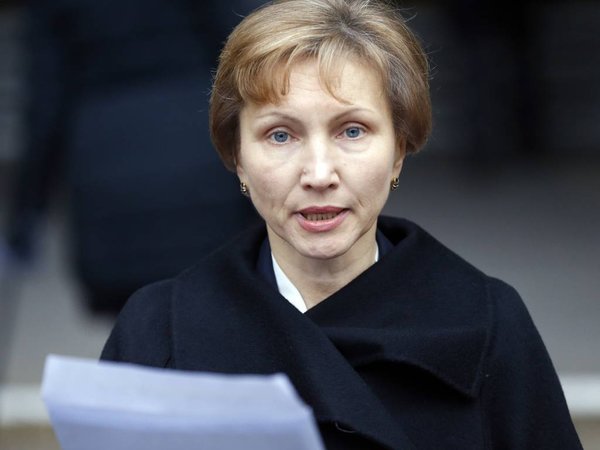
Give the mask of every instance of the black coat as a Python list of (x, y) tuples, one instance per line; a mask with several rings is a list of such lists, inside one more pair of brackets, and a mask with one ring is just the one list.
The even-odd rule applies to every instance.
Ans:
[(581, 449), (556, 373), (538, 333), (517, 293), (509, 286), (478, 271), (412, 223), (400, 219), (380, 218), (379, 228), (395, 247), (373, 266), (323, 302), (301, 315), (257, 270), (259, 249), (266, 236), (264, 229), (252, 231), (205, 258), (200, 264), (174, 279), (150, 285), (132, 297), (121, 314), (103, 352), (102, 359), (197, 371), (265, 374), (283, 371), (289, 376), (302, 398), (312, 407), (328, 449), (561, 449)]

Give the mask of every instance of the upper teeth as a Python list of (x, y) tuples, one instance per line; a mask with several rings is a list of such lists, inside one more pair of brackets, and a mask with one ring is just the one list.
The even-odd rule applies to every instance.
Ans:
[(339, 213), (331, 212), (329, 213), (315, 213), (305, 214), (305, 217), (310, 221), (328, 220), (334, 218)]

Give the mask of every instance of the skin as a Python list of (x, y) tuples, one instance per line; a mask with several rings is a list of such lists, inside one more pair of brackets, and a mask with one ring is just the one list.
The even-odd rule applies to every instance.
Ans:
[[(328, 93), (321, 83), (316, 62), (310, 60), (295, 64), (291, 71), (289, 92), (276, 104), (246, 104), (240, 113), (240, 150), (237, 163), (238, 178), (247, 185), (254, 206), (265, 220), (273, 255), (282, 269), (300, 292), (309, 309), (340, 289), (374, 263), (376, 248), (375, 238), (377, 219), (389, 195), (391, 179), (399, 175), (405, 153), (404, 146), (395, 136), (391, 112), (379, 79), (369, 67), (351, 60), (345, 64), (334, 84), (337, 99)], [(313, 216), (314, 212), (329, 213), (324, 216)]]

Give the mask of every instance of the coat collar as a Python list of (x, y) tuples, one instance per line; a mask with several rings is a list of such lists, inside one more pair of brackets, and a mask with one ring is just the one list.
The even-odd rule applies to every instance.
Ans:
[(467, 397), (476, 398), (482, 379), (482, 367), (489, 343), (491, 331), (491, 303), (487, 290), (487, 277), (448, 249), (415, 224), (404, 220), (380, 217), (379, 228), (394, 246), (379, 262), (329, 299), (308, 311), (308, 316), (323, 328), (354, 367), (381, 361), (399, 365), (408, 364), (424, 370)]
[[(380, 217), (377, 239), (383, 259), (343, 289), (305, 314), (323, 329), (354, 367), (382, 361), (398, 364), (410, 364), (428, 372), (450, 387), (469, 397), (477, 396), (481, 378), (481, 366), (489, 338), (491, 318), (485, 276), (414, 224), (404, 220)], [(259, 253), (257, 268), (264, 279), (277, 289), (272, 267), (268, 242), (265, 238)]]
[(257, 275), (257, 255), (265, 234), (264, 230), (255, 230), (206, 258), (200, 266), (185, 273), (177, 279), (174, 296), (173, 339), (173, 357), (177, 368), (232, 373), (264, 373), (283, 372), (288, 375), (305, 401), (312, 406), (318, 421), (339, 424), (391, 448), (414, 448), (402, 430), (359, 375), (356, 368), (379, 361), (385, 361), (399, 367), (408, 364), (428, 372), (450, 387), (469, 397), (477, 396), (481, 378), (481, 367), (489, 336), (489, 316), (483, 276), (412, 223), (397, 219), (380, 218), (379, 227), (394, 246), (380, 261), (332, 296), (303, 315), (285, 300), (270, 283)]

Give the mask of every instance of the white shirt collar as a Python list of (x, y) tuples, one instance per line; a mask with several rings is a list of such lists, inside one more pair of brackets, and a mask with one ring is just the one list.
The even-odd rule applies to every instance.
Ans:
[[(306, 313), (307, 308), (299, 291), (283, 271), (277, 262), (272, 253), (271, 254), (274, 272), (279, 292), (285, 298), (302, 313)], [(376, 246), (375, 261), (373, 262), (377, 262), (379, 258), (379, 250), (378, 245)]]

